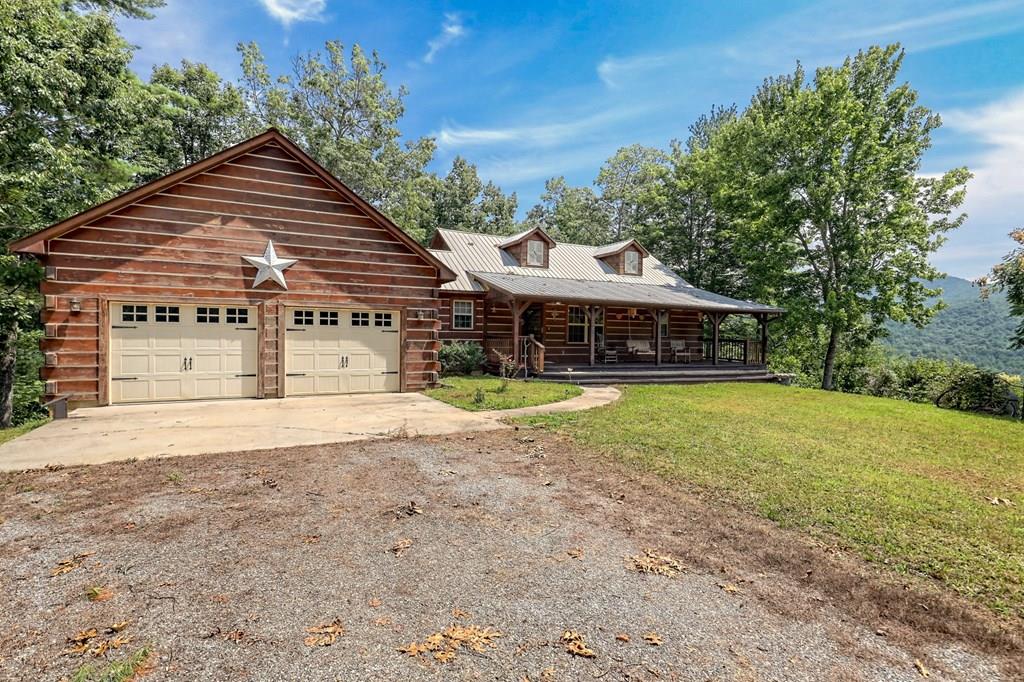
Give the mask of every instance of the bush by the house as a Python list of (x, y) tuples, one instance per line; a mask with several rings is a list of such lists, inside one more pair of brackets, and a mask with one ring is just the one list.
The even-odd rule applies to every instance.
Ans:
[(43, 364), (43, 356), (38, 346), (42, 335), (42, 330), (22, 331), (18, 338), (16, 369), (14, 388), (13, 415), (13, 424), (17, 425), (46, 415), (46, 411), (40, 403), (44, 393), (44, 383), (39, 377), (39, 371)]
[(486, 359), (485, 351), (479, 344), (472, 342), (452, 342), (442, 346), (439, 352), (439, 357), (442, 375), (447, 376), (468, 374), (482, 369)]

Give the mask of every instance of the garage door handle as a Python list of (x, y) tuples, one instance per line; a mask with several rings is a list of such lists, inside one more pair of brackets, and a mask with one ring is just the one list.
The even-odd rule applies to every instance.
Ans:
[(302, 331), (302, 332), (306, 331), (306, 328), (301, 327), (299, 328), (286, 328), (286, 331)]
[(247, 377), (255, 377), (258, 375), (255, 373), (252, 373), (248, 374), (236, 374), (235, 376), (236, 378)]
[(399, 374), (399, 371), (395, 370), (397, 371), (384, 371), (380, 374), (386, 375), (395, 374)]
[(381, 331), (384, 333), (399, 333), (399, 330), (395, 329), (382, 329)]
[(235, 330), (249, 330), (256, 331), (258, 327), (236, 327)]
[(112, 330), (113, 329), (135, 329), (138, 327), (135, 325), (111, 325)]
[(112, 377), (111, 380), (114, 381), (123, 381), (138, 380), (138, 377)]
[(286, 376), (292, 377), (301, 376), (306, 376), (306, 373), (286, 373)]

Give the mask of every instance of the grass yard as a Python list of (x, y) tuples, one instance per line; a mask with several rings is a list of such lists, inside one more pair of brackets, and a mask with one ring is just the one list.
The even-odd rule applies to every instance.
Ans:
[(759, 384), (719, 384), (715, 385), (627, 387), (618, 403), (586, 412), (531, 418), (529, 422), (559, 429), (580, 442), (674, 479), (692, 483), (786, 526), (802, 528), (903, 573), (928, 576), (1002, 614), (1024, 617), (1024, 424), (893, 400)]
[(464, 376), (462, 377), (445, 377), (442, 381), (442, 386), (425, 392), (428, 396), (469, 411), (514, 409), (558, 402), (580, 395), (582, 391), (578, 386), (557, 383), (539, 382), (509, 381), (506, 388), (502, 389), (502, 379), (488, 376)]
[(27, 422), (15, 427), (4, 429), (0, 429), (0, 445), (20, 436), (48, 422), (48, 418), (42, 418)]

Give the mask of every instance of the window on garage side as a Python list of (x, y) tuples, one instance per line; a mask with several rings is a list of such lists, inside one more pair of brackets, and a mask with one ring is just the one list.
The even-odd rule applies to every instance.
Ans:
[(217, 307), (197, 307), (196, 312), (196, 323), (219, 323), (220, 319), (220, 309)]
[(374, 327), (386, 327), (388, 328), (392, 327), (392, 313), (374, 313)]
[(293, 323), (297, 326), (312, 326), (314, 323), (314, 315), (312, 310), (293, 310)]
[(229, 308), (231, 307), (225, 309), (225, 321), (229, 324), (248, 324), (249, 318), (249, 310), (246, 308)]
[(582, 306), (569, 306), (568, 310), (567, 325), (567, 343), (585, 343), (589, 341), (588, 333), (589, 323), (586, 311)]
[(166, 306), (156, 305), (154, 312), (154, 318), (157, 323), (178, 323), (180, 320), (180, 310), (179, 306)]
[(351, 326), (356, 327), (369, 327), (369, 312), (351, 312)]
[(452, 329), (470, 330), (474, 328), (474, 302), (470, 300), (457, 300), (452, 302)]
[(319, 311), (319, 324), (322, 326), (339, 326), (339, 315), (337, 311)]
[(148, 306), (142, 305), (124, 304), (122, 307), (122, 322), (146, 322), (148, 319)]

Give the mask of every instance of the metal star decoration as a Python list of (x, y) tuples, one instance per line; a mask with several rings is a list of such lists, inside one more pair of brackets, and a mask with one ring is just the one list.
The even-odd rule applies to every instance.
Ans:
[(298, 261), (294, 259), (283, 259), (278, 257), (272, 243), (269, 239), (263, 256), (242, 256), (245, 260), (258, 269), (252, 288), (256, 288), (263, 282), (269, 279), (274, 281), (284, 289), (288, 289), (284, 276), (283, 271)]

